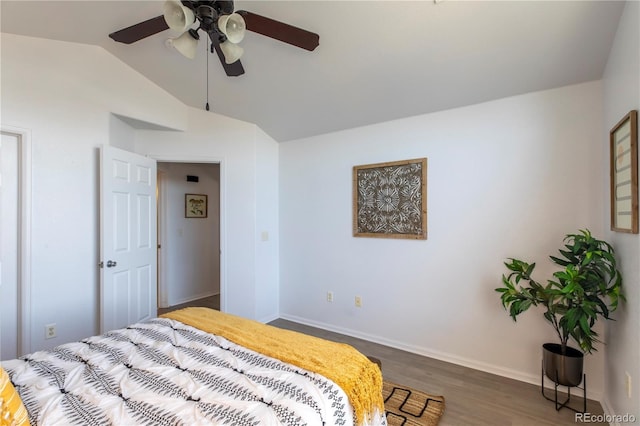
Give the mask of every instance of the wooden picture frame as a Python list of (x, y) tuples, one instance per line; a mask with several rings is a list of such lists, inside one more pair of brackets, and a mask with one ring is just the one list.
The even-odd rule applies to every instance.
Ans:
[(201, 194), (185, 194), (185, 218), (207, 218), (208, 208), (208, 204), (207, 195)]
[(394, 238), (427, 240), (427, 158), (422, 158), (408, 160), (365, 165), (353, 166), (353, 237), (361, 237)]
[(638, 136), (637, 132), (638, 124), (638, 110), (632, 110), (619, 122), (613, 128), (610, 132), (610, 175), (611, 231), (639, 234), (638, 220)]

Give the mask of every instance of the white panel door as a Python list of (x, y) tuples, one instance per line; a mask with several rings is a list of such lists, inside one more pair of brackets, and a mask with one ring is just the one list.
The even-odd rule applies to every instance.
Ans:
[(156, 161), (130, 152), (104, 145), (101, 149), (101, 260), (100, 264), (101, 278), (101, 333), (123, 327), (132, 323), (155, 317), (157, 313), (157, 287), (156, 216)]
[(19, 300), (18, 277), (18, 160), (18, 147), (19, 143), (18, 136), (13, 134), (2, 133), (0, 144), (0, 360), (12, 359), (18, 357), (18, 308)]

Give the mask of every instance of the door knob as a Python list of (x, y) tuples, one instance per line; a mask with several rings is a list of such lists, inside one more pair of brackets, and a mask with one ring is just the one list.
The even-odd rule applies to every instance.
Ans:
[(108, 260), (106, 264), (107, 268), (114, 267), (118, 264), (117, 263), (116, 261)]

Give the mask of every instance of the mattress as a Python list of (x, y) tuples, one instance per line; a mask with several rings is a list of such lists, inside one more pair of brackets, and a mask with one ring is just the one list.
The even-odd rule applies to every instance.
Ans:
[(60, 346), (51, 350), (35, 352), (19, 359), (2, 362), (2, 367), (7, 371), (27, 410), (32, 425), (202, 425), (215, 424), (238, 425), (319, 425), (386, 424), (383, 411), (377, 410), (358, 419), (347, 394), (336, 382), (318, 373), (247, 348), (219, 335), (213, 334), (171, 318), (158, 318)]

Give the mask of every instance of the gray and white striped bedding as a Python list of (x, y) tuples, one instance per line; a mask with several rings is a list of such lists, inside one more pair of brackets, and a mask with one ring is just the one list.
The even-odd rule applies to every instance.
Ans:
[[(320, 375), (262, 355), (224, 339), (170, 319), (157, 318), (153, 320), (60, 346), (52, 350), (36, 352), (16, 360), (2, 362), (27, 407), (32, 425), (189, 425), (353, 425), (353, 413), (345, 392), (333, 382)], [(385, 423), (384, 414), (379, 422)]]

